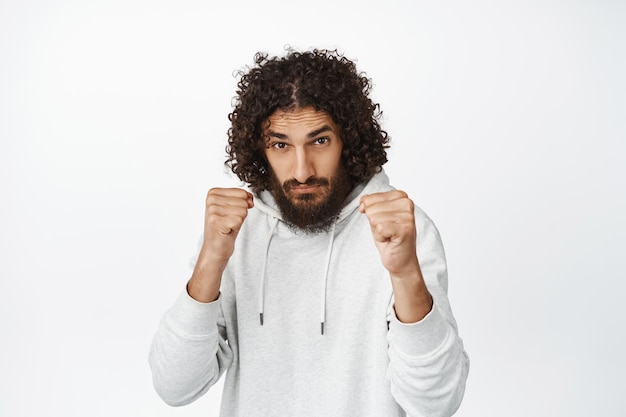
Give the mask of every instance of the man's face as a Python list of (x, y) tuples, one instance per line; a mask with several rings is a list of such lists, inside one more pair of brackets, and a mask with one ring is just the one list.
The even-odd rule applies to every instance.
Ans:
[(343, 146), (338, 127), (326, 112), (317, 111), (310, 107), (286, 111), (278, 110), (269, 117), (264, 129), (266, 144), (265, 153), (271, 169), (272, 181), (270, 188), (285, 220), (294, 226), (309, 232), (315, 232), (326, 230), (334, 220), (342, 208), (345, 198), (353, 187), (341, 163), (341, 157)]

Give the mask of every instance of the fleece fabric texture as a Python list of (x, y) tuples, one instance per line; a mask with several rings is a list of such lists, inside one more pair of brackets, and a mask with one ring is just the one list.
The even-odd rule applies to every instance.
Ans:
[(450, 416), (456, 411), (463, 397), (469, 364), (447, 297), (447, 269), (443, 247), (436, 227), (421, 209), (415, 208), (419, 260), (427, 286), (434, 299), (433, 310), (418, 323), (406, 324), (398, 321), (393, 311), (393, 294), (388, 273), (383, 267), (366, 217), (358, 211), (360, 195), (392, 190), (385, 173), (381, 172), (352, 192), (333, 229), (327, 233), (307, 234), (294, 230), (282, 221), (270, 193), (258, 194), (237, 238), (234, 252), (223, 275), (220, 296), (214, 303), (199, 303), (183, 291), (163, 317), (152, 343), (149, 357), (156, 392), (170, 405), (185, 405), (199, 398), (226, 372), (221, 407), (221, 417), (306, 416), (417, 417)]

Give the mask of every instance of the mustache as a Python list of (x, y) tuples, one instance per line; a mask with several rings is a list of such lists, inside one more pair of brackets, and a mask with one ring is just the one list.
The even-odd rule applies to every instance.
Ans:
[(329, 180), (326, 178), (309, 177), (304, 183), (302, 183), (294, 179), (288, 180), (283, 183), (282, 187), (285, 192), (289, 192), (291, 188), (299, 186), (329, 186)]

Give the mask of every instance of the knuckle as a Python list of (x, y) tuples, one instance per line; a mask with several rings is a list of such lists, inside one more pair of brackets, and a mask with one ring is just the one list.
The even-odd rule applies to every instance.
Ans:
[(221, 189), (216, 187), (212, 187), (214, 188), (209, 189), (207, 193), (207, 197), (212, 195), (216, 195), (220, 193), (221, 191)]
[(377, 223), (373, 225), (375, 232), (381, 234), (386, 230), (386, 225), (383, 223)]
[(207, 195), (205, 201), (205, 202), (207, 206), (213, 203), (218, 195), (219, 195), (219, 189), (217, 188), (211, 188), (207, 193)]

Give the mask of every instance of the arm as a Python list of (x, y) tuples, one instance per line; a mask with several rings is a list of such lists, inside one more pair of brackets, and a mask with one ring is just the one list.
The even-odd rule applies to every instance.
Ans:
[(394, 304), (390, 305), (389, 316), (390, 327), (388, 336), (389, 346), (388, 352), (390, 361), (388, 371), (392, 395), (409, 416), (451, 416), (458, 408), (463, 397), (469, 365), (469, 361), (457, 332), (457, 328), (447, 297), (447, 270), (445, 256), (437, 229), (421, 210), (415, 208), (404, 192), (397, 191), (366, 196), (362, 200), (361, 211), (367, 215), (384, 266), (389, 271), (394, 293)]
[(164, 316), (153, 340), (149, 357), (155, 389), (164, 401), (171, 405), (185, 405), (200, 397), (215, 383), (232, 361), (232, 352), (227, 343), (226, 329), (219, 292), (223, 272), (234, 250), (235, 240), (249, 210), (253, 205), (252, 195), (242, 189), (213, 189), (207, 194), (203, 243), (186, 291), (181, 294), (173, 306)]

